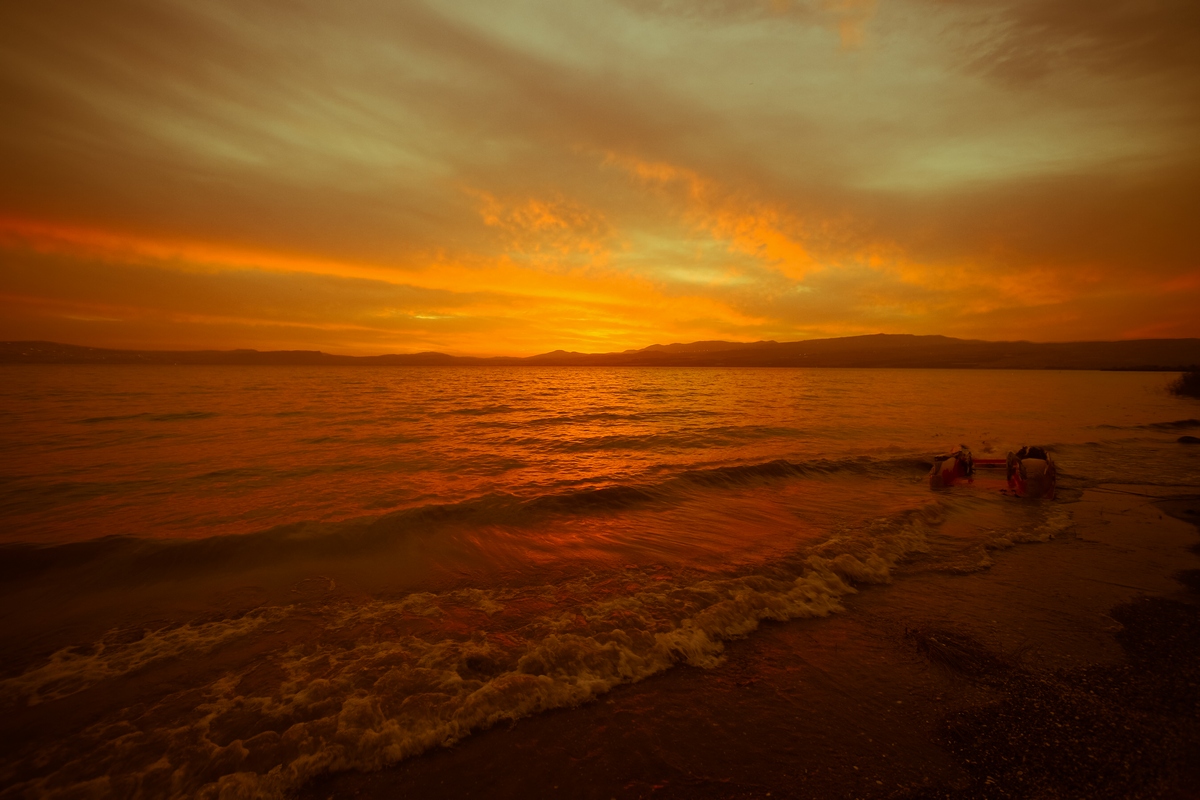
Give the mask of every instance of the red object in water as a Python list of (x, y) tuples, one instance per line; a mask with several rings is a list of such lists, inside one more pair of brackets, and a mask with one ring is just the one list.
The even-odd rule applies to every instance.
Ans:
[(1006, 467), (1008, 487), (1016, 494), (1027, 497), (1054, 499), (1056, 487), (1056, 466), (1048, 451), (1040, 447), (1025, 447), (1016, 453), (1009, 453), (1007, 458), (974, 459), (966, 447), (957, 451), (936, 457), (929, 478), (931, 488), (949, 487), (964, 481), (973, 482), (974, 467), (989, 468)]
[(1049, 499), (1054, 499), (1056, 487), (1056, 466), (1048, 451), (1039, 447), (1025, 447), (1016, 453), (1010, 452), (1006, 460), (1008, 484), (1018, 495), (1034, 498), (1043, 497)]
[(965, 479), (969, 481), (973, 474), (973, 460), (969, 450), (963, 449), (935, 458), (929, 478), (931, 488), (940, 488), (952, 486)]

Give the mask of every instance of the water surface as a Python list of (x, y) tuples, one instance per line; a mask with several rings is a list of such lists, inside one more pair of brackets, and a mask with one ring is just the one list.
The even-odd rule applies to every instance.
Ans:
[[(1168, 396), (1159, 373), (633, 368), (121, 367), (5, 367), (0, 392), (0, 643), (4, 797), (81, 791), (150, 796), (281, 793), (324, 771), (381, 767), (502, 720), (576, 703), (683, 662), (718, 669), (725, 640), (752, 633), (760, 621), (836, 613), (846, 594), (916, 572), (985, 570), (1000, 549), (1067, 530), (1072, 492), (1102, 481), (1200, 485), (1200, 457), (1173, 440), (1199, 424), (1195, 403)], [(972, 486), (932, 493), (925, 480), (930, 456), (961, 444), (987, 457), (1031, 443), (1051, 446), (1063, 476), (1059, 502), (1027, 502), (1005, 495), (1003, 478), (981, 475)]]

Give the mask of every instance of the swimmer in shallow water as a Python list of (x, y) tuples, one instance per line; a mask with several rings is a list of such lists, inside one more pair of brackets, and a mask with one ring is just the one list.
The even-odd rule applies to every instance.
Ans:
[(954, 485), (958, 481), (962, 479), (971, 479), (974, 471), (973, 459), (970, 450), (965, 445), (961, 445), (959, 450), (935, 458), (929, 478), (931, 488), (942, 488)]
[(1010, 452), (1007, 457), (1007, 477), (1009, 486), (1024, 496), (1053, 498), (1056, 484), (1056, 468), (1053, 460), (1045, 448), (1033, 446), (1025, 446), (1015, 453)]

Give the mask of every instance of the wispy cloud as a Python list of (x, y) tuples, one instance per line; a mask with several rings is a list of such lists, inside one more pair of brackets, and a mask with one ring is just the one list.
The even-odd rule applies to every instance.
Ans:
[(335, 5), (125, 0), (97, 4), (51, 0), (0, 8), (0, 304), (5, 338), (255, 346), (292, 344), (358, 352), (423, 349), (525, 353), (556, 349), (623, 349), (663, 340), (787, 338), (880, 330), (1039, 338), (1104, 338), (1162, 329), (1198, 336), (1200, 248), (1191, 229), (1200, 213), (1200, 10), (1185, 0), (1149, 4), (1110, 0), (722, 0), (555, 4), (349, 2)]

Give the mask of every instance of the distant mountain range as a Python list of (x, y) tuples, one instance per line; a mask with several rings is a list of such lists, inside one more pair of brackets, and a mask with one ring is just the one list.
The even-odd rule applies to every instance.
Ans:
[(935, 335), (881, 334), (790, 342), (767, 341), (748, 343), (713, 341), (652, 346), (615, 353), (587, 354), (560, 350), (528, 357), (463, 357), (434, 352), (355, 357), (312, 351), (203, 350), (199, 351), (112, 350), (36, 341), (0, 342), (0, 363), (47, 364), (261, 365), (466, 366), (507, 365), (548, 366), (823, 367), (1053, 369), (1130, 370), (1177, 371), (1200, 366), (1200, 339), (1148, 339), (1117, 341), (1047, 343), (968, 340)]

